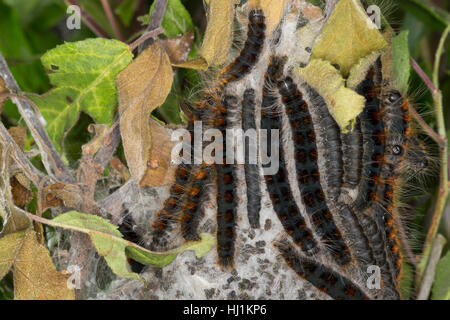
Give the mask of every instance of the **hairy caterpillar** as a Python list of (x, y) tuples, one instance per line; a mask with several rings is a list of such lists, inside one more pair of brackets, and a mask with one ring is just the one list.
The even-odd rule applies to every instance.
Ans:
[[(217, 243), (218, 261), (221, 266), (228, 267), (232, 266), (233, 262), (234, 254), (235, 229), (237, 205), (236, 184), (235, 165), (226, 163), (226, 156), (224, 153), (223, 160), (223, 164), (216, 164), (217, 183), (218, 187), (217, 198)], [(227, 127), (229, 111), (236, 109), (238, 101), (236, 97), (227, 95), (223, 99), (222, 106), (218, 106), (218, 111), (215, 121), (216, 127), (222, 132), (224, 136), (226, 135), (225, 131)], [(224, 141), (224, 150), (226, 150), (226, 143), (227, 139), (225, 137)]]
[(382, 116), (381, 103), (379, 99), (381, 88), (381, 61), (379, 58), (369, 69), (365, 78), (356, 88), (356, 92), (364, 96), (366, 100), (364, 110), (360, 116), (362, 133), (364, 146), (363, 155), (363, 178), (359, 185), (359, 193), (354, 205), (357, 211), (362, 211), (373, 204), (376, 198), (384, 156), (385, 150), (385, 127)]
[(389, 91), (384, 100), (385, 116), (387, 127), (387, 150), (385, 158), (385, 162), (382, 173), (382, 178), (383, 184), (380, 190), (380, 196), (383, 206), (378, 208), (375, 214), (384, 228), (386, 235), (388, 253), (391, 257), (394, 274), (396, 278), (397, 286), (401, 275), (402, 254), (401, 254), (395, 223), (393, 217), (393, 201), (401, 164), (408, 148), (408, 139), (411, 134), (411, 130), (409, 126), (410, 116), (408, 110), (408, 101), (402, 98), (401, 94), (397, 91)]
[(248, 18), (249, 22), (248, 27), (247, 39), (239, 56), (218, 75), (218, 87), (223, 88), (229, 81), (236, 81), (242, 78), (251, 71), (251, 70), (257, 62), (263, 47), (265, 38), (265, 31), (266, 27), (265, 22), (265, 17), (263, 11), (259, 9), (255, 9), (250, 11)]
[[(273, 175), (266, 175), (265, 178), (268, 190), (274, 209), (287, 233), (292, 237), (294, 242), (305, 252), (309, 254), (316, 253), (318, 249), (317, 244), (310, 229), (307, 227), (306, 222), (301, 213), (293, 197), (292, 191), (288, 179), (285, 155), (280, 145), (279, 148), (279, 168), (277, 173)], [(282, 122), (280, 111), (272, 109), (277, 106), (277, 98), (269, 89), (270, 85), (277, 82), (281, 75), (285, 59), (275, 56), (272, 58), (265, 75), (265, 82), (263, 90), (263, 95), (261, 117), (261, 129), (271, 130), (276, 129), (281, 130)], [(271, 145), (271, 141), (267, 142), (268, 150), (268, 155), (276, 150), (270, 150)], [(270, 140), (270, 134), (267, 138)]]
[(314, 129), (319, 133), (325, 147), (323, 151), (326, 162), (326, 191), (327, 196), (331, 202), (337, 200), (340, 194), (343, 178), (343, 152), (346, 151), (342, 146), (340, 128), (331, 114), (325, 101), (314, 88), (305, 83), (303, 86), (306, 88), (306, 92), (311, 101), (310, 112), (316, 114), (317, 120), (313, 121), (315, 122)]
[(361, 128), (361, 122), (358, 116), (355, 122), (353, 130), (342, 134), (342, 143), (343, 165), (343, 183), (345, 187), (351, 188), (355, 188), (359, 183), (361, 178), (362, 160), (361, 162), (363, 146)]
[[(245, 162), (244, 166), (247, 191), (247, 214), (250, 226), (253, 228), (259, 228), (260, 224), (261, 195), (260, 184), (259, 164), (250, 164), (250, 144), (255, 144), (258, 142), (249, 140), (245, 144)], [(256, 121), (255, 116), (256, 112), (255, 89), (246, 89), (243, 94), (242, 109), (242, 127), (244, 131), (251, 129), (256, 130)]]
[(300, 276), (312, 284), (321, 291), (333, 298), (337, 300), (368, 300), (369, 298), (365, 292), (346, 277), (339, 274), (334, 270), (311, 259), (300, 255), (296, 252), (294, 247), (290, 245), (287, 241), (281, 241), (274, 244), (288, 265)]
[(331, 253), (339, 264), (344, 265), (349, 263), (351, 259), (348, 248), (335, 224), (331, 213), (326, 203), (324, 193), (320, 183), (320, 175), (317, 160), (318, 154), (314, 126), (307, 103), (302, 99), (302, 94), (298, 89), (292, 78), (287, 77), (278, 81), (277, 85), (289, 119), (294, 139), (294, 149), (296, 164), (296, 172), (302, 199), (305, 205), (307, 214), (310, 216), (316, 232), (320, 237), (331, 249)]

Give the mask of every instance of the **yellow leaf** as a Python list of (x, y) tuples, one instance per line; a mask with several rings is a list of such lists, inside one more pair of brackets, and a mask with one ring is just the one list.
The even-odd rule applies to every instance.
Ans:
[(153, 143), (149, 119), (152, 111), (164, 102), (171, 89), (173, 78), (173, 73), (169, 58), (160, 42), (156, 41), (140, 55), (124, 70), (117, 76), (117, 83), (119, 91), (119, 99), (120, 125), (126, 159), (132, 176), (136, 181), (140, 182), (148, 169), (148, 164)]
[(5, 235), (0, 240), (0, 280), (5, 276), (12, 266), (20, 249), (22, 246), (26, 234), (23, 230), (22, 232), (17, 232)]
[(208, 64), (206, 60), (204, 58), (200, 57), (192, 60), (189, 60), (185, 62), (177, 63), (173, 63), (172, 65), (176, 67), (193, 69), (198, 70), (205, 70), (208, 68)]
[(26, 233), (22, 248), (21, 248), (14, 264), (14, 295), (16, 300), (74, 300), (74, 291), (68, 288), (66, 276), (56, 270), (48, 251), (46, 247), (38, 243), (35, 232), (30, 228)]
[(343, 76), (347, 77), (352, 66), (357, 63), (360, 59), (369, 55), (374, 51), (378, 51), (386, 48), (387, 44), (384, 38), (375, 25), (369, 18), (358, 0), (342, 0), (337, 4), (314, 49), (312, 58), (327, 60), (334, 65), (338, 65)]
[(234, 14), (234, 6), (233, 1), (227, 0), (211, 0), (210, 3), (208, 13), (208, 23), (202, 47), (200, 50), (200, 54), (206, 61), (208, 65), (214, 64), (215, 65), (220, 65), (226, 62), (232, 42), (232, 29)]
[(338, 70), (333, 67), (328, 61), (314, 59), (304, 68), (296, 67), (295, 72), (320, 94), (325, 100), (328, 106), (330, 112), (340, 127), (342, 131), (347, 132), (348, 126), (352, 127), (353, 121), (361, 112), (364, 108), (365, 100), (363, 96), (359, 95), (354, 91), (345, 87), (345, 82)]

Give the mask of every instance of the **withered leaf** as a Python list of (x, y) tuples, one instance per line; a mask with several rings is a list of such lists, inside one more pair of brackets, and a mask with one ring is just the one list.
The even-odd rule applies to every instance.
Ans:
[(175, 64), (185, 62), (192, 47), (194, 40), (194, 31), (190, 31), (182, 35), (177, 37), (165, 39), (161, 40), (162, 43), (169, 57), (172, 64)]
[(82, 197), (82, 191), (79, 185), (75, 184), (71, 184), (55, 183), (47, 186), (43, 188), (42, 193), (42, 198), (40, 199), (42, 208), (42, 212), (50, 208), (60, 206), (64, 204), (67, 207), (71, 208), (75, 208), (84, 201)]
[(174, 181), (174, 172), (175, 166), (171, 165), (171, 152), (173, 144), (165, 128), (152, 119), (149, 119), (149, 124), (152, 144), (147, 165), (147, 169), (140, 183), (140, 187), (151, 187), (165, 185)]
[(0, 238), (0, 281), (11, 268), (15, 261), (17, 255), (22, 245), (26, 234), (25, 230), (21, 232), (17, 232), (6, 235)]
[(17, 178), (17, 177), (21, 175), (18, 174), (10, 179), (11, 191), (13, 198), (14, 204), (19, 207), (22, 208), (30, 202), (33, 198), (33, 192), (21, 183), (20, 182)]
[(14, 295), (16, 300), (74, 300), (74, 291), (68, 288), (67, 281), (67, 277), (62, 273), (56, 270), (47, 248), (37, 241), (35, 230), (29, 229), (26, 233), (22, 246), (16, 258), (14, 265)]
[(117, 77), (117, 82), (119, 93), (119, 98), (120, 124), (125, 154), (131, 174), (135, 181), (140, 182), (149, 169), (147, 165), (149, 161), (153, 143), (149, 119), (152, 111), (164, 102), (171, 89), (173, 78), (173, 73), (169, 58), (163, 47), (159, 41), (155, 41), (124, 70)]
[(232, 41), (232, 29), (234, 14), (234, 6), (233, 1), (225, 0), (210, 0), (208, 14), (208, 23), (203, 43), (200, 52), (201, 56), (205, 59), (208, 65), (214, 64), (217, 65), (223, 64), (227, 60)]

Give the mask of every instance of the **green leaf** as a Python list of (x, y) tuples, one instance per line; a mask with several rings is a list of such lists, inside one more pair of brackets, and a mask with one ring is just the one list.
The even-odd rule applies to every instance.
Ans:
[[(165, 31), (165, 35), (168, 37), (175, 37), (184, 34), (189, 31), (195, 29), (190, 15), (180, 0), (168, 0), (167, 8), (162, 22), (162, 26)], [(152, 15), (156, 2), (154, 2), (150, 9), (150, 14), (144, 21), (145, 25), (149, 23), (151, 15)]]
[(436, 268), (436, 273), (434, 282), (432, 290), (432, 300), (450, 300), (450, 250), (439, 262)]
[(75, 124), (78, 118), (79, 112), (83, 111), (90, 115), (97, 123), (111, 124), (117, 104), (117, 92), (114, 80), (118, 73), (130, 63), (133, 57), (127, 45), (119, 41), (96, 38), (58, 46), (44, 54), (41, 59), (44, 66), (53, 72), (49, 74), (50, 82), (56, 87), (42, 96), (29, 95), (38, 106), (47, 122), (47, 131), (57, 147), (61, 152), (64, 134)]
[(113, 225), (106, 219), (93, 215), (75, 211), (71, 211), (58, 216), (52, 220), (49, 220), (31, 215), (27, 216), (37, 221), (56, 227), (74, 230), (88, 234), (91, 238), (98, 253), (104, 257), (107, 263), (114, 273), (122, 277), (137, 279), (142, 279), (138, 274), (128, 271), (125, 252), (133, 259), (144, 264), (153, 266), (162, 267), (172, 262), (179, 253), (188, 250), (193, 250), (197, 257), (202, 257), (214, 247), (215, 243), (215, 238), (209, 234), (201, 234), (201, 241), (195, 242), (189, 242), (179, 248), (166, 252), (152, 252), (131, 242), (124, 240), (122, 234), (118, 231), (117, 226)]
[(450, 20), (448, 13), (444, 13), (438, 10), (433, 6), (428, 4), (421, 0), (398, 0), (397, 2), (400, 7), (406, 11), (409, 12), (415, 16), (420, 20), (427, 26), (432, 29), (438, 31), (444, 31)]
[(156, 267), (162, 267), (167, 265), (173, 261), (179, 253), (188, 250), (193, 250), (198, 258), (200, 258), (207, 254), (214, 246), (216, 242), (215, 237), (208, 233), (203, 233), (199, 235), (201, 239), (200, 241), (191, 241), (176, 249), (163, 254), (157, 255), (148, 252), (135, 247), (128, 247), (127, 252), (128, 256), (137, 261), (145, 265), (148, 265)]
[(408, 87), (410, 76), (411, 67), (410, 64), (410, 60), (409, 45), (408, 40), (409, 32), (410, 31), (406, 30), (401, 32), (396, 36), (392, 37), (392, 50), (393, 70), (394, 82), (396, 87), (400, 89), (404, 92), (406, 92)]
[(143, 279), (137, 274), (129, 271), (127, 267), (127, 261), (125, 252), (128, 242), (122, 239), (122, 234), (117, 230), (117, 226), (113, 225), (107, 220), (98, 216), (73, 211), (55, 217), (52, 221), (57, 224), (64, 227), (84, 232), (90, 236), (98, 253), (105, 258), (106, 262), (115, 274), (122, 277), (136, 279)]

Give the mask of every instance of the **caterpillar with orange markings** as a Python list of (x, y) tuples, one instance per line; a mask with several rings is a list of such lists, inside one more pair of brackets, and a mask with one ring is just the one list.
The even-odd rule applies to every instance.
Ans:
[[(317, 253), (319, 248), (313, 236), (312, 232), (308, 227), (294, 199), (291, 187), (288, 180), (285, 155), (280, 144), (279, 147), (279, 166), (277, 174), (265, 175), (265, 179), (270, 198), (274, 209), (283, 227), (297, 245), (307, 254), (312, 254)], [(282, 122), (280, 111), (277, 107), (277, 98), (269, 89), (270, 85), (276, 83), (281, 76), (283, 69), (285, 59), (273, 55), (270, 62), (265, 75), (265, 83), (263, 89), (263, 97), (261, 109), (261, 129), (266, 130), (281, 130)], [(271, 135), (267, 134), (268, 155), (272, 154), (276, 150), (271, 150)]]
[(290, 123), (294, 141), (294, 154), (296, 166), (296, 173), (302, 199), (307, 213), (310, 217), (315, 228), (315, 231), (329, 248), (331, 253), (339, 264), (344, 265), (348, 264), (351, 260), (349, 249), (343, 239), (333, 219), (331, 212), (328, 207), (320, 181), (320, 175), (318, 165), (318, 153), (313, 121), (307, 104), (303, 99), (302, 94), (299, 90), (291, 77), (286, 77), (277, 82), (278, 89)]
[(332, 269), (309, 258), (300, 255), (296, 252), (295, 248), (286, 241), (282, 240), (274, 244), (287, 264), (292, 269), (302, 278), (306, 280), (316, 287), (320, 291), (328, 295), (336, 300), (369, 300), (369, 296), (358, 286), (354, 284), (352, 280), (346, 277), (341, 275)]

